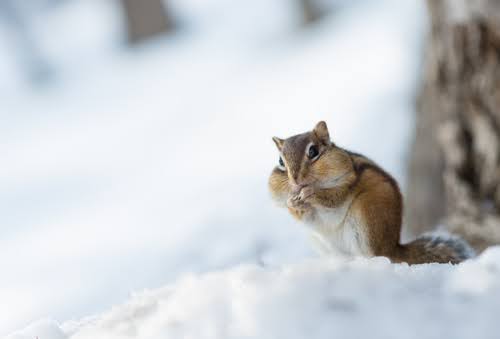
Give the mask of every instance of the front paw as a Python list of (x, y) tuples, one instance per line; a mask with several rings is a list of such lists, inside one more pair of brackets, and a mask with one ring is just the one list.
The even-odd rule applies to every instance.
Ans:
[(309, 204), (305, 202), (302, 198), (300, 194), (296, 194), (289, 197), (287, 201), (287, 206), (291, 209), (300, 210), (305, 210), (307, 209)]
[(290, 195), (287, 201), (287, 203), (288, 207), (293, 208), (302, 208), (307, 206), (310, 205), (310, 198), (314, 195), (315, 191), (312, 187), (307, 186), (302, 188), (299, 192)]
[(315, 194), (315, 192), (314, 188), (310, 186), (305, 186), (307, 187), (303, 187), (299, 193), (299, 199), (304, 202), (306, 202), (311, 199), (308, 199)]
[(301, 194), (297, 194), (288, 198), (287, 203), (287, 207), (290, 209), (294, 209), (300, 211), (308, 211), (312, 209), (312, 205), (311, 204), (308, 200), (309, 196), (306, 196)]

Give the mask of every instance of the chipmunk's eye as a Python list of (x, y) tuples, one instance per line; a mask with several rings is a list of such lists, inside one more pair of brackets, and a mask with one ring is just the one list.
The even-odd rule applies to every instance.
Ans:
[(312, 145), (308, 148), (307, 155), (309, 159), (313, 159), (317, 157), (319, 155), (319, 151), (317, 147), (318, 146)]
[(284, 171), (285, 165), (283, 159), (280, 157), (279, 160), (279, 165)]

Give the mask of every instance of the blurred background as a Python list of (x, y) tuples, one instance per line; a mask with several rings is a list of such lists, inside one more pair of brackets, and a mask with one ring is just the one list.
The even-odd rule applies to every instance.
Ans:
[(125, 300), (132, 292), (164, 285), (189, 272), (205, 272), (248, 262), (271, 267), (314, 255), (305, 229), (272, 203), (267, 191), (267, 177), (279, 158), (270, 136), (285, 137), (311, 129), (318, 120), (327, 120), (333, 140), (341, 146), (368, 155), (395, 176), (405, 189), (409, 147), (415, 123), (414, 105), (421, 67), (426, 24), (425, 4), (416, 0), (273, 0), (0, 0), (0, 301), (0, 337), (39, 318), (50, 317), (62, 322), (98, 313)]

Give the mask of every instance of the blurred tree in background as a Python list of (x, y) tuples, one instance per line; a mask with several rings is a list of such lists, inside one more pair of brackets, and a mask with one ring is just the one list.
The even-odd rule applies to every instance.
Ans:
[[(36, 16), (41, 17), (62, 5), (72, 2), (72, 0), (36, 0), (25, 2), (14, 0), (0, 0), (0, 23), (5, 25), (9, 33), (9, 39), (8, 43), (12, 45), (11, 51), (15, 61), (19, 67), (19, 71), (23, 73), (31, 84), (42, 84), (51, 79), (56, 70), (56, 65), (53, 65), (44, 53), (43, 42), (38, 39), (35, 22)], [(165, 1), (159, 0), (116, 0), (118, 10), (121, 7), (124, 18), (127, 41), (130, 45), (134, 45), (142, 41), (155, 36), (171, 32), (174, 28), (174, 21), (166, 6)], [(38, 24), (44, 21), (38, 20)]]
[(316, 0), (299, 0), (299, 5), (301, 10), (302, 16), (302, 21), (304, 25), (310, 24), (322, 18), (326, 14), (324, 10)]
[(165, 5), (163, 0), (119, 0), (123, 9), (126, 20), (126, 22), (128, 41), (131, 44), (135, 44), (152, 37), (172, 31), (174, 28), (174, 23), (172, 18)]
[(423, 82), (419, 100), (415, 141), (413, 146), (408, 187), (408, 224), (415, 227), (416, 234), (443, 220), (450, 231), (462, 235), (479, 251), (492, 244), (500, 244), (500, 2), (488, 0), (449, 1), (439, 0), (428, 0), (431, 26), (426, 48)]
[[(9, 32), (9, 42), (13, 47), (8, 51), (14, 56), (15, 62), (19, 65), (19, 69), (32, 84), (43, 84), (52, 79), (54, 74), (59, 70), (57, 62), (50, 60), (43, 41), (37, 29), (43, 28), (52, 12), (56, 12), (64, 6), (77, 2), (73, 0), (33, 0), (29, 1), (7, 0), (0, 0), (0, 24), (5, 24)], [(119, 16), (123, 18), (123, 25), (127, 43), (131, 47), (137, 45), (141, 42), (159, 35), (172, 33), (177, 27), (175, 17), (169, 8), (170, 1), (162, 0), (114, 0)], [(331, 13), (333, 9), (348, 4), (346, 0), (295, 0), (290, 6), (296, 6), (301, 26), (307, 26), (316, 22)], [(75, 40), (80, 36), (76, 33)], [(58, 40), (56, 34), (53, 39)]]

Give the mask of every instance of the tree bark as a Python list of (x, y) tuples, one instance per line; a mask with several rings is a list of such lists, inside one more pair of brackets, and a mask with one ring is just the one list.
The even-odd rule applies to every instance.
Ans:
[(423, 82), (417, 107), (417, 125), (410, 166), (407, 205), (408, 224), (412, 226), (415, 234), (441, 222), (450, 232), (463, 236), (479, 252), (493, 244), (500, 244), (500, 1), (490, 0), (428, 0), (431, 27), (426, 47)]
[(134, 44), (163, 33), (173, 30), (174, 26), (173, 20), (167, 11), (162, 0), (120, 0), (124, 13), (126, 21), (127, 33), (127, 39), (130, 44)]
[(302, 16), (302, 24), (304, 25), (308, 25), (317, 21), (323, 17), (325, 13), (324, 12), (320, 7), (318, 3), (314, 0), (299, 0), (300, 12), (301, 10)]

